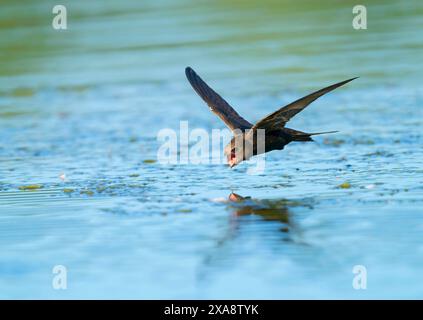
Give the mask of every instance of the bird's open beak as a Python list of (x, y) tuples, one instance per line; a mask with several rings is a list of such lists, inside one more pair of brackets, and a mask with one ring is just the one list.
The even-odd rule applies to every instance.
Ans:
[(228, 164), (230, 168), (233, 168), (236, 164), (236, 162), (234, 158), (233, 158), (229, 160), (228, 159)]

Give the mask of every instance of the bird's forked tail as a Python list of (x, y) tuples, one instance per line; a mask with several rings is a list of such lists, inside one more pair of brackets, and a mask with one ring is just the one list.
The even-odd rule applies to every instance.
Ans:
[(339, 131), (315, 132), (317, 133), (307, 133), (290, 129), (292, 130), (290, 133), (293, 142), (294, 141), (312, 141), (314, 140), (310, 137), (316, 135), (335, 133)]

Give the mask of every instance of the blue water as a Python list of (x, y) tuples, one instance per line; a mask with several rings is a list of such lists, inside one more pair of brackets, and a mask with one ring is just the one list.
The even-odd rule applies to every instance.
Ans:
[[(110, 3), (74, 1), (68, 4), (68, 31), (56, 31), (51, 28), (51, 1), (5, 1), (0, 17), (0, 298), (354, 298), (422, 298), (423, 232), (423, 135), (422, 38), (423, 7), (419, 1), (373, 1), (368, 6), (368, 30), (355, 30), (351, 27), (353, 2), (251, 1), (202, 3), (195, 1), (128, 1)], [(281, 106), (319, 88), (355, 76), (361, 77), (315, 102), (289, 123), (289, 127), (309, 132), (339, 130), (337, 134), (315, 137), (316, 143), (292, 143), (283, 150), (266, 155), (266, 168), (262, 175), (248, 175), (245, 163), (231, 170), (223, 164), (160, 165), (157, 161), (157, 133), (164, 128), (179, 129), (180, 120), (189, 121), (190, 128), (224, 128), (224, 124), (208, 110), (185, 79), (184, 68), (190, 64), (251, 123)], [(64, 265), (67, 270), (67, 290), (55, 290), (52, 285), (54, 265)], [(367, 270), (367, 290), (355, 290), (352, 285), (354, 265), (364, 265)], [(232, 192), (250, 198), (240, 202), (227, 201)]]

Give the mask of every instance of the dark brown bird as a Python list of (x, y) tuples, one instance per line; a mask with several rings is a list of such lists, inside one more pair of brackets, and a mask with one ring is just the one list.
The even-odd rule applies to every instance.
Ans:
[[(256, 155), (274, 150), (282, 150), (284, 146), (293, 141), (313, 141), (311, 136), (315, 135), (338, 132), (334, 131), (312, 133), (307, 133), (285, 127), (286, 123), (293, 117), (304, 109), (312, 102), (323, 95), (357, 78), (353, 78), (337, 83), (314, 92), (289, 104), (270, 114), (253, 125), (242, 117), (218, 94), (205, 83), (195, 72), (192, 68), (188, 67), (185, 70), (188, 80), (194, 89), (207, 104), (212, 111), (220, 117), (223, 121), (232, 131), (234, 136), (229, 144), (225, 148), (224, 152), (227, 157), (228, 165), (232, 167)], [(260, 147), (259, 139), (261, 133), (264, 133), (264, 143)]]

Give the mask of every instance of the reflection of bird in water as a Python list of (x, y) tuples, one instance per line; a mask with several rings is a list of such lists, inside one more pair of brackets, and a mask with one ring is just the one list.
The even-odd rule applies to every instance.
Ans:
[[(282, 150), (284, 146), (293, 141), (313, 141), (311, 136), (321, 134), (337, 132), (336, 131), (313, 133), (307, 133), (285, 127), (286, 123), (293, 117), (304, 109), (311, 103), (320, 97), (329, 92), (357, 78), (350, 79), (337, 83), (314, 92), (283, 107), (260, 120), (254, 125), (243, 118), (218, 94), (212, 89), (197, 75), (193, 69), (188, 66), (185, 70), (187, 78), (194, 89), (208, 105), (213, 112), (218, 115), (233, 132), (234, 136), (231, 141), (224, 150), (229, 166), (232, 167), (253, 156), (275, 150)], [(260, 141), (260, 130), (264, 130), (264, 141)]]
[(309, 201), (301, 200), (275, 199), (254, 199), (250, 197), (244, 197), (238, 194), (232, 192), (228, 198), (227, 205), (232, 211), (232, 225), (231, 230), (238, 229), (240, 224), (242, 224), (242, 218), (246, 216), (253, 215), (261, 218), (261, 221), (273, 221), (280, 222), (284, 226), (279, 230), (283, 232), (288, 232), (295, 227), (291, 217), (290, 209), (296, 207), (303, 207), (312, 208), (312, 207)]
[[(306, 201), (293, 201), (284, 199), (268, 200), (260, 200), (241, 196), (235, 193), (231, 193), (225, 202), (232, 214), (229, 221), (228, 226), (222, 234), (217, 240), (213, 249), (206, 253), (203, 262), (203, 268), (199, 269), (198, 277), (203, 281), (207, 276), (207, 267), (215, 267), (224, 261), (232, 244), (236, 244), (237, 238), (240, 234), (240, 229), (244, 226), (258, 226), (263, 233), (260, 232), (259, 237), (264, 236), (265, 240), (271, 239), (277, 240), (276, 245), (274, 241), (269, 242), (265, 241), (263, 243), (268, 243), (269, 246), (273, 246), (275, 250), (279, 250), (283, 248), (280, 244), (280, 240), (301, 244), (305, 244), (301, 241), (297, 241), (300, 235), (300, 231), (290, 218), (291, 214), (289, 210), (293, 207), (305, 207), (309, 208), (312, 206)], [(269, 222), (280, 222), (280, 228), (275, 225), (275, 229), (261, 228), (262, 224), (266, 224)], [(257, 216), (257, 220), (244, 219), (249, 216)]]

